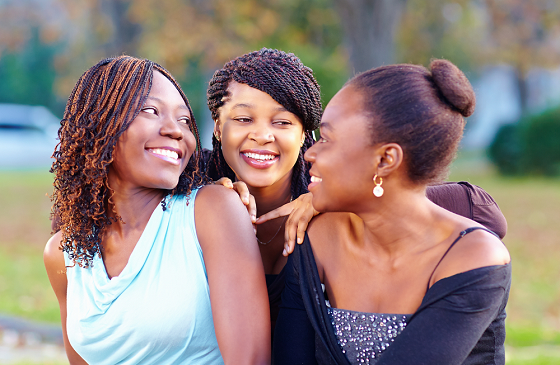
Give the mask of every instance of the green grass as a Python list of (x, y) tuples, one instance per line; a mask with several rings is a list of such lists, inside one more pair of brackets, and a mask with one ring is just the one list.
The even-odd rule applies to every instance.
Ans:
[(47, 194), (51, 193), (52, 179), (48, 172), (0, 172), (0, 208), (0, 277), (0, 313), (6, 313), (40, 321), (58, 323), (60, 319), (56, 298), (50, 287), (42, 259), (42, 253), (44, 246), (50, 235), (50, 223), (49, 219), (50, 205), (50, 200)]
[[(508, 221), (508, 231), (504, 241), (512, 256), (513, 281), (508, 308), (506, 348), (508, 365), (535, 364), (560, 364), (560, 180), (541, 178), (508, 178), (497, 176), (492, 167), (482, 161), (479, 154), (463, 154), (453, 166), (450, 181), (466, 180), (482, 187), (494, 197)], [(52, 177), (47, 172), (0, 172), (0, 205), (2, 209), (0, 213), (0, 292), (0, 312), (53, 323), (59, 323), (58, 305), (49, 284), (42, 262), (42, 250), (50, 235), (50, 200), (45, 194), (51, 194)]]
[(508, 230), (504, 241), (510, 252), (512, 259), (512, 286), (507, 310), (508, 316), (506, 323), (507, 331), (506, 343), (507, 365), (534, 364), (560, 364), (560, 195), (560, 179), (539, 177), (523, 178), (511, 178), (499, 176), (495, 173), (494, 169), (476, 154), (461, 155), (451, 169), (450, 181), (466, 180), (482, 187), (492, 195), (500, 207), (508, 222)]

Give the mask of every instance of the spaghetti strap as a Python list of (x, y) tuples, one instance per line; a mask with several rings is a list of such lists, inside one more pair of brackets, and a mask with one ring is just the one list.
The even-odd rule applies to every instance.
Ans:
[(460, 232), (458, 237), (454, 240), (440, 259), (434, 268), (429, 278), (427, 285), (427, 291), (430, 287), (429, 285), (430, 283), (432, 278), (436, 270), (445, 257), (454, 245), (463, 237), (467, 234), (471, 232), (479, 229), (484, 230), (490, 233), (499, 238), (497, 234), (490, 230), (484, 227), (470, 227)]

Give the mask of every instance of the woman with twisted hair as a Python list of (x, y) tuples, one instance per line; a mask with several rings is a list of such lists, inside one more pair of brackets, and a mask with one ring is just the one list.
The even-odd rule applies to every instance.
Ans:
[[(309, 180), (308, 167), (303, 158), (303, 154), (313, 143), (312, 133), (318, 126), (322, 112), (319, 86), (310, 68), (306, 67), (295, 55), (277, 50), (263, 48), (259, 51), (248, 53), (226, 63), (223, 68), (216, 71), (211, 79), (207, 92), (208, 105), (214, 122), (213, 149), (207, 156), (207, 174), (213, 181), (224, 177), (245, 183), (256, 203), (257, 215), (262, 215), (278, 208), (306, 193)], [(286, 218), (266, 222), (257, 226), (256, 234), (267, 280), (272, 321), (274, 322), (283, 287), (282, 270), (287, 258), (282, 255), (284, 244), (284, 225)]]
[[(247, 53), (228, 62), (212, 76), (207, 93), (208, 104), (214, 123), (213, 150), (206, 153), (207, 174), (213, 181), (225, 177), (231, 180), (245, 183), (256, 202), (258, 218), (256, 234), (267, 280), (273, 324), (277, 315), (284, 283), (284, 266), (296, 240), (301, 244), (308, 221), (317, 213), (311, 203), (311, 194), (307, 194), (307, 187), (310, 182), (309, 165), (303, 158), (304, 153), (314, 144), (313, 131), (318, 128), (322, 112), (319, 87), (311, 69), (305, 66), (295, 55), (277, 50), (264, 48), (258, 51)], [(505, 220), (494, 200), (483, 190), (478, 187), (463, 182), (431, 186), (427, 190), (428, 197), (445, 208), (479, 222), (503, 236), (505, 232)], [(238, 188), (243, 189), (243, 183), (238, 183)], [(280, 218), (291, 214), (290, 218)]]
[(427, 186), (445, 176), (462, 136), (465, 120), (475, 109), (475, 94), (465, 75), (448, 60), (433, 60), (429, 69), (415, 65), (389, 65), (367, 71), (352, 78), (328, 103), (321, 121), (321, 140), (306, 152), (305, 159), (312, 163), (310, 191), (313, 195), (313, 204), (321, 213), (310, 222), (304, 242), (290, 256), (285, 268), (286, 287), (282, 296), (282, 305), (275, 329), (273, 357), (275, 364), (384, 364), (504, 364), (505, 312), (511, 281), (510, 257), (506, 248), (495, 234), (476, 222), (443, 209), (426, 198)]
[(151, 61), (122, 56), (103, 60), (85, 72), (77, 83), (68, 101), (59, 132), (60, 142), (54, 153), (54, 210), (59, 216), (59, 230), (46, 244), (44, 259), (51, 284), (59, 301), (65, 347), (71, 364), (242, 364), (262, 364), (270, 362), (270, 323), (263, 269), (248, 213), (235, 193), (220, 186), (202, 186), (205, 180), (199, 169), (199, 139), (194, 117), (186, 97), (177, 83), (165, 69)]

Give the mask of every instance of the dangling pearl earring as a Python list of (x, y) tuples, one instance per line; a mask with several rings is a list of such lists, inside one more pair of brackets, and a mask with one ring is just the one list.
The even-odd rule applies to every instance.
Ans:
[(373, 181), (376, 185), (373, 190), (373, 195), (377, 197), (381, 197), (384, 193), (384, 190), (382, 186), (381, 186), (383, 181), (381, 177), (379, 177), (379, 183), (376, 181), (378, 177), (378, 175), (376, 174), (373, 179)]

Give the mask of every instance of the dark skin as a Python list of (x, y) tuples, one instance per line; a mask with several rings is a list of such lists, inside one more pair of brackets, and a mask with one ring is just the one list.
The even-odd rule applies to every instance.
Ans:
[[(197, 234), (203, 253), (208, 279), (216, 335), (221, 354), (226, 364), (270, 364), (270, 321), (264, 272), (248, 213), (236, 193), (220, 186), (207, 186), (200, 189), (195, 199), (195, 221)], [(108, 176), (109, 184), (114, 191), (113, 206), (107, 208), (110, 213), (114, 208), (122, 219), (109, 226), (103, 237), (103, 261), (109, 279), (118, 276), (125, 267), (151, 215), (163, 198), (166, 190), (174, 188), (195, 147), (195, 139), (189, 127), (191, 116), (182, 98), (171, 82), (158, 72), (154, 72), (153, 86), (147, 101), (139, 115), (120, 138), (114, 152), (114, 161), (110, 166)], [(86, 364), (69, 343), (66, 331), (66, 295), (67, 281), (63, 254), (59, 249), (62, 236), (59, 231), (47, 243), (44, 254), (45, 266), (60, 306), (65, 347), (71, 364)]]
[[(305, 137), (301, 120), (294, 114), (289, 112), (269, 95), (257, 89), (232, 81), (228, 88), (229, 95), (219, 110), (219, 117), (215, 122), (214, 134), (222, 143), (222, 151), (228, 164), (236, 174), (238, 181), (246, 184), (247, 190), (254, 198), (259, 216), (282, 206), (290, 201), (292, 171), (297, 159), (302, 141)], [(266, 274), (279, 274), (288, 259), (282, 255), (284, 248), (284, 217), (274, 220), (260, 221), (257, 227), (257, 238), (266, 245), (260, 244), (259, 249)], [(243, 184), (237, 184), (240, 189), (244, 189)], [(240, 193), (243, 199), (245, 193)]]
[[(321, 141), (307, 151), (305, 158), (314, 164), (310, 171), (314, 181), (309, 185), (313, 196), (313, 206), (323, 213), (310, 222), (308, 230), (320, 276), (333, 307), (365, 312), (409, 314), (415, 312), (424, 297), (427, 287), (444, 278), (480, 267), (506, 264), (511, 260), (507, 249), (495, 236), (480, 230), (465, 236), (449, 253), (438, 267), (430, 281), (431, 273), (453, 240), (466, 228), (480, 225), (466, 218), (455, 215), (429, 201), (425, 195), (426, 186), (412, 181), (408, 177), (402, 148), (394, 143), (370, 145), (371, 131), (368, 125), (368, 116), (363, 112), (361, 94), (351, 87), (345, 87), (333, 98), (325, 110), (321, 125)], [(376, 174), (383, 179), (384, 195), (379, 198), (373, 195), (373, 178)]]

